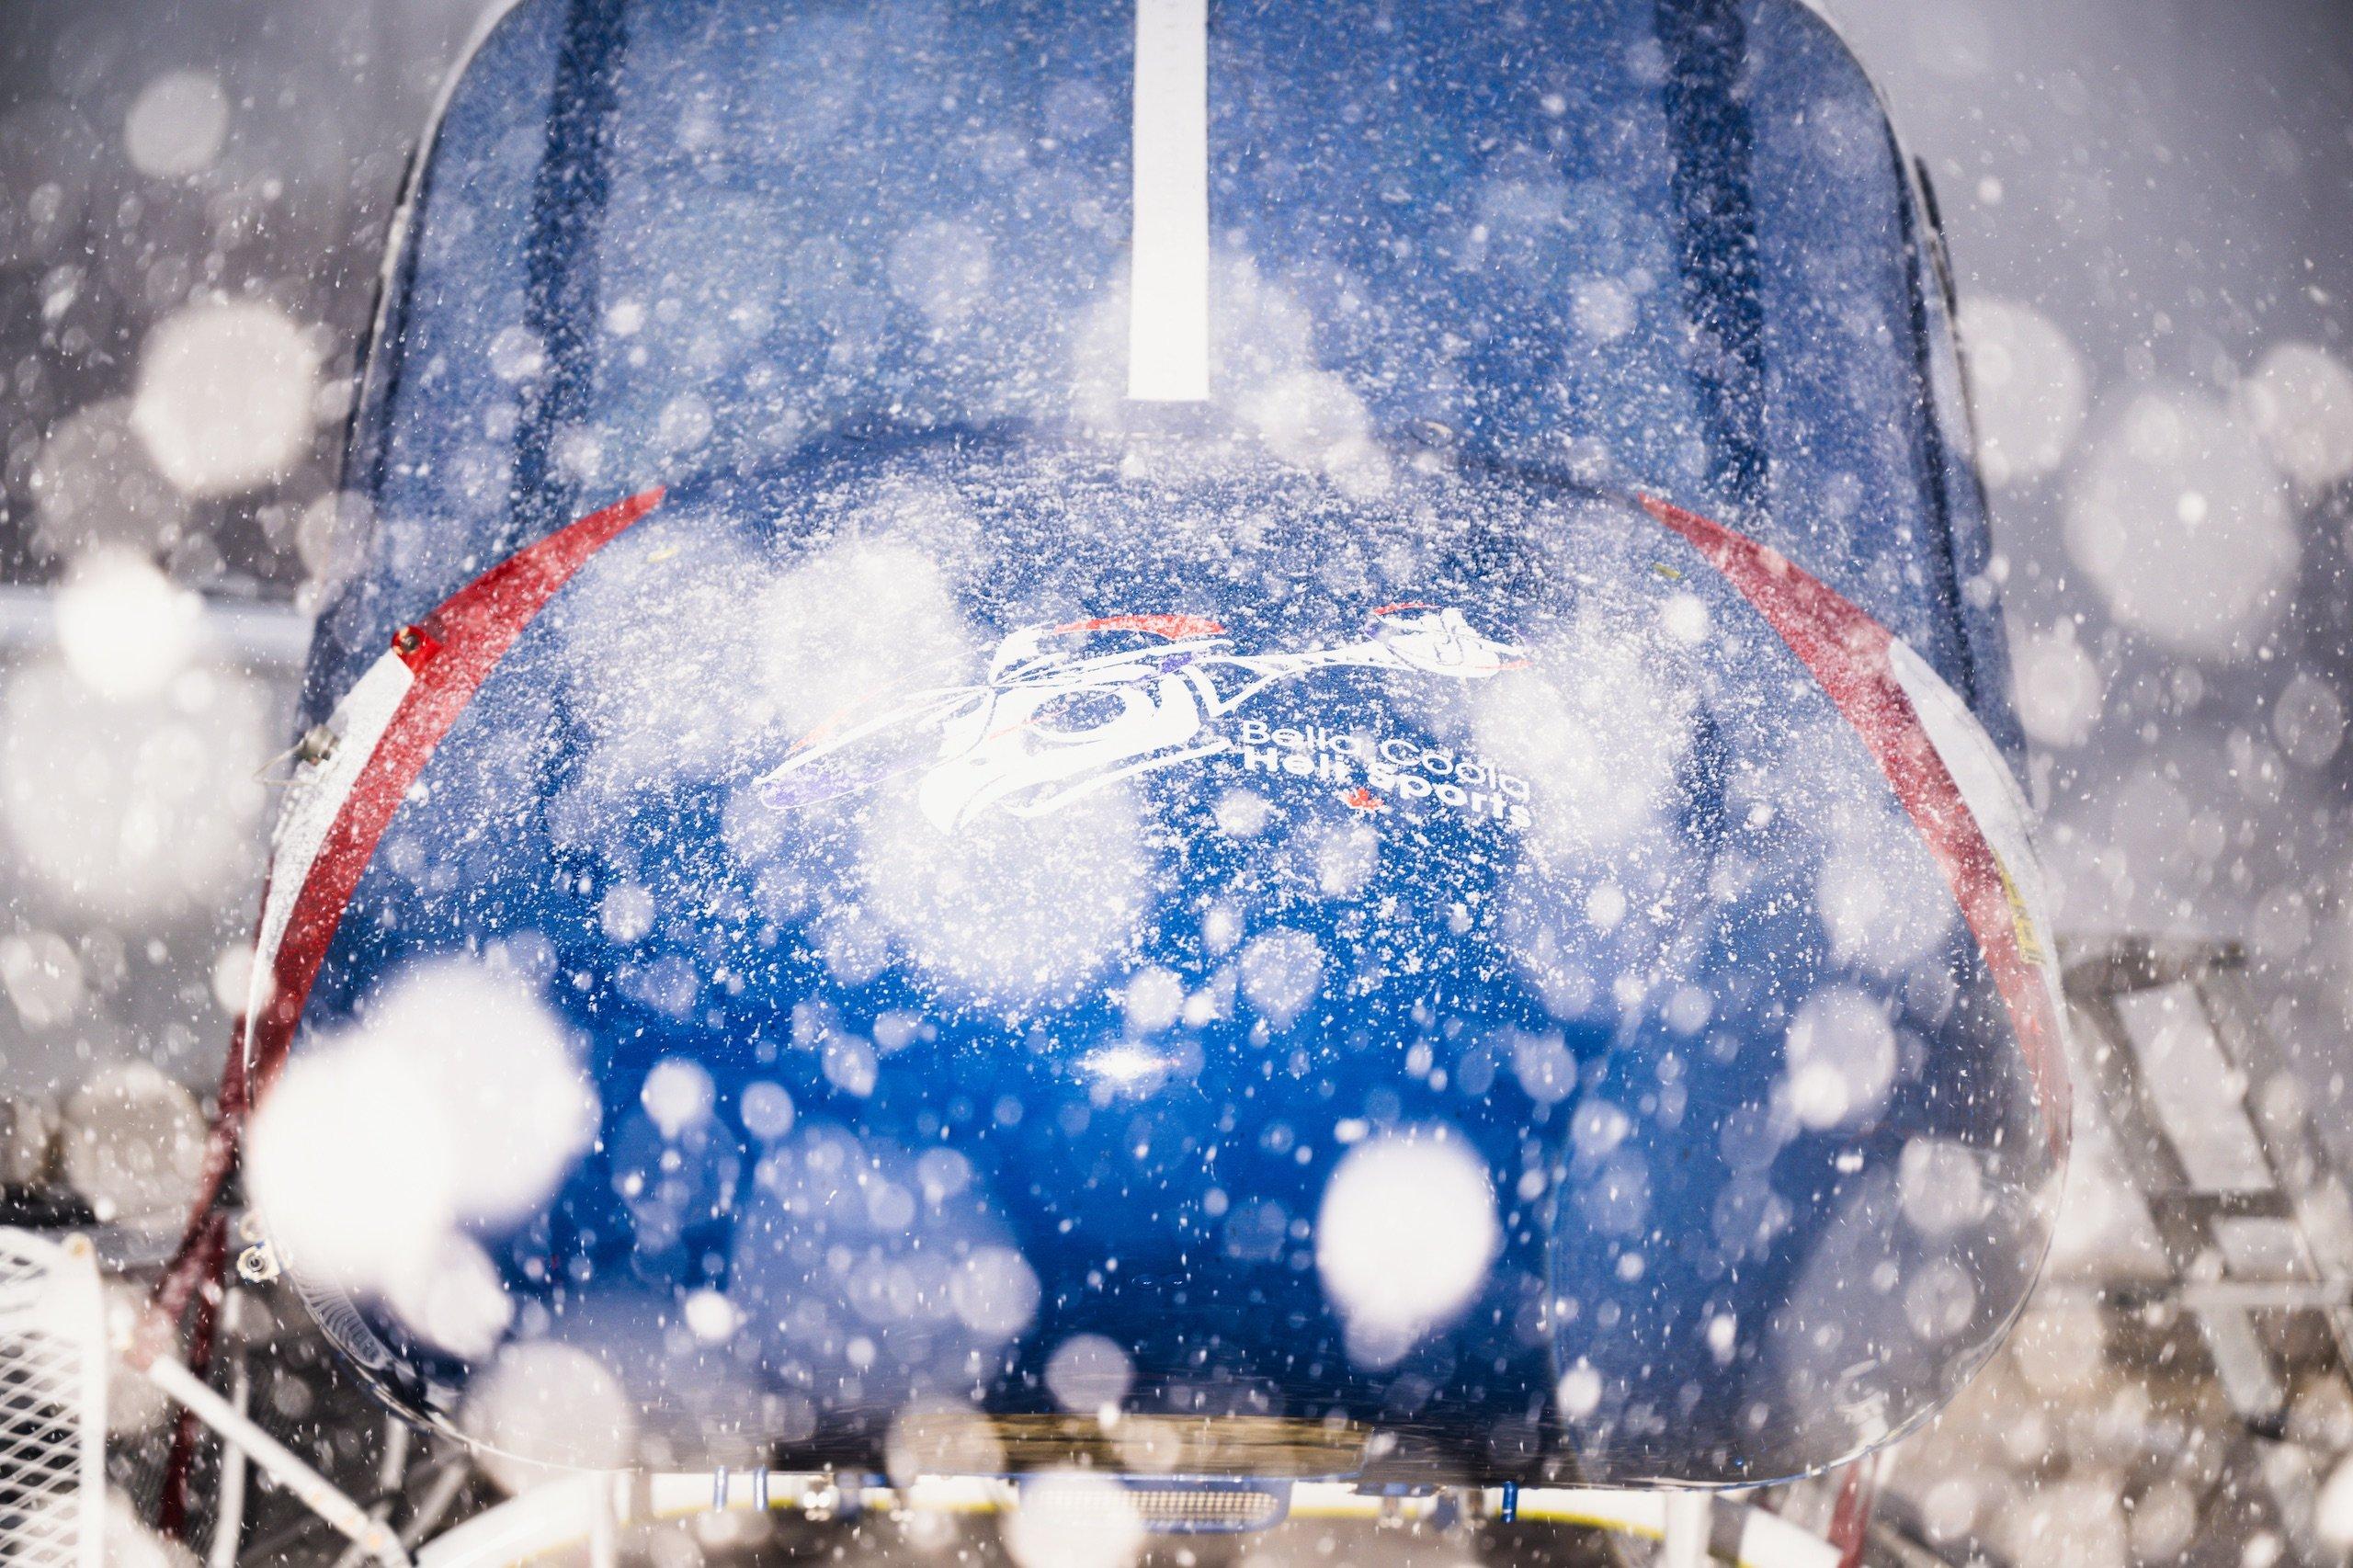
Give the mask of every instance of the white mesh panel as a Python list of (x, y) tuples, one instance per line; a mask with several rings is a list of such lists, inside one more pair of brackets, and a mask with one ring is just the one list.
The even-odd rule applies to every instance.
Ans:
[(104, 1315), (95, 1262), (85, 1244), (64, 1245), (26, 1232), (0, 1229), (0, 1561), (17, 1568), (98, 1568), (102, 1561), (106, 1346)]

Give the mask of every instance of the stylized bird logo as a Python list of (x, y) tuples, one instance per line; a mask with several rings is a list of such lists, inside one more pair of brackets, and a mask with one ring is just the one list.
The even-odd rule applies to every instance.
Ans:
[[(984, 681), (882, 693), (854, 705), (806, 735), (757, 784), (763, 800), (787, 811), (851, 793), (895, 777), (920, 772), (915, 799), (923, 813), (943, 831), (954, 832), (993, 806), (1020, 816), (1040, 816), (1119, 779), (1222, 752), (1229, 742), (1211, 725), (1273, 684), (1336, 667), (1481, 681), (1528, 664), (1523, 651), (1476, 631), (1457, 609), (1404, 602), (1374, 610), (1363, 637), (1335, 646), (1291, 652), (1239, 653), (1222, 623), (1184, 613), (1119, 615), (1021, 628), (998, 642)], [(1096, 653), (1086, 648), (1111, 633), (1141, 633), (1154, 641)]]

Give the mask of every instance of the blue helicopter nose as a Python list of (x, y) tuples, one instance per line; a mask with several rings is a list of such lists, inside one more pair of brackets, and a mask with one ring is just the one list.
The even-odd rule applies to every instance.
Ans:
[(263, 1088), (248, 1174), (279, 1251), (324, 1324), (393, 1405), (499, 1449), (570, 1462), (1303, 1476), (1756, 1483), (1834, 1464), (1925, 1418), (1998, 1342), (2042, 1255), (2067, 1116), (2050, 940), (2015, 785), (2001, 631), (1927, 205), (1856, 63), (1812, 14), (1783, 0), (1591, 0), (1529, 7), (1017, 3), (813, 6), (521, 0), (465, 67), (420, 170), (351, 433), (348, 479), (380, 519), (323, 613), (303, 701), (314, 736), (275, 850), (245, 1056)]
[[(639, 1455), (667, 1463), (819, 1455), (880, 1466), (909, 1424), (964, 1412), (1020, 1455), (1108, 1404), (1144, 1416), (1258, 1419), (1320, 1437), (1294, 1464), (1743, 1483), (1818, 1468), (1932, 1410), (2007, 1324), (2042, 1251), (2061, 1139), (1949, 832), (1918, 817), (1902, 769), (1938, 754), (1932, 728), (1857, 721), (1855, 667), (1811, 666), (1870, 621), (1807, 630), (1720, 530), (1550, 475), (1395, 467), (1381, 497), (1353, 495), (1237, 444), (1076, 444), (970, 433), (876, 440), (767, 473), (681, 482), (594, 551), (515, 632), (416, 771), (351, 891), (303, 1005), (288, 1084), (407, 1043), (451, 972), (521, 999), (565, 1045), (597, 1108), (520, 1215), (455, 1206), (449, 1244), (483, 1260), (500, 1306), (457, 1337), (391, 1275), (311, 1281), (391, 1399), (464, 1427), (475, 1373), (520, 1347), (565, 1346), (631, 1410)], [(411, 703), (471, 655), (463, 613), (428, 618)], [(1928, 708), (1937, 677), (1881, 657), (1881, 698)], [(1109, 1367), (1069, 1374), (1074, 1345)]]

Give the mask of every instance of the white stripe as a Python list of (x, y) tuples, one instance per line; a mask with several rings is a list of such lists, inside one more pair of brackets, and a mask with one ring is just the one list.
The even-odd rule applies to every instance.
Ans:
[(337, 738), (333, 752), (319, 763), (304, 767), (286, 788), (286, 798), (274, 835), (267, 892), (248, 988), (245, 1048), (248, 1053), (273, 989), (275, 961), (296, 903), (329, 832), (414, 684), (414, 674), (396, 653), (381, 653), (341, 700), (326, 722)]
[[(2033, 959), (2054, 1002), (2062, 994), (2046, 876), (2033, 839), (2031, 807), (1998, 748), (1958, 693), (1902, 639), (1890, 640), (1890, 670), (1913, 706), (1916, 717), (2005, 875), (2033, 934), (2040, 957)], [(2067, 1028), (2066, 1009), (2053, 1006), (2059, 1028)]]
[(1129, 397), (1147, 401), (1201, 401), (1209, 395), (1209, 256), (1207, 98), (1207, 0), (1137, 0), (1133, 121), (1133, 192)]

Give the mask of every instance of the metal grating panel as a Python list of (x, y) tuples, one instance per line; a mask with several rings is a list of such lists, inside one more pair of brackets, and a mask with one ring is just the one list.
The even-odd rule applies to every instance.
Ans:
[(0, 1561), (24, 1568), (99, 1568), (103, 1555), (106, 1339), (103, 1307), (93, 1253), (78, 1237), (60, 1243), (16, 1230), (0, 1230)]
[(2086, 1290), (2109, 1311), (2114, 1350), (2171, 1377), (2194, 1409), (2200, 1382), (2232, 1421), (2211, 1449), (2221, 1499), (2256, 1511), (2299, 1561), (2332, 1561), (2317, 1538), (2313, 1457), (2295, 1435), (2296, 1412), (2308, 1394), (2333, 1407), (2353, 1393), (2353, 1199), (2321, 1135), (2292, 1062), (2270, 1030), (2243, 954), (2233, 946), (2126, 939), (2075, 955), (2066, 976), (2093, 1096), (2084, 1108), (2103, 1121), (2117, 1160), (2153, 1229), (2163, 1261), (2155, 1273), (2063, 1267), (2046, 1281), (2047, 1295)]

